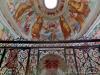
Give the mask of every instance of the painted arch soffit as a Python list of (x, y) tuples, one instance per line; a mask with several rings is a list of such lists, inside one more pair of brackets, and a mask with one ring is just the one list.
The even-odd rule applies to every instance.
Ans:
[(100, 10), (99, 6), (100, 2), (99, 0), (57, 0), (57, 4), (54, 8), (50, 9), (46, 7), (45, 2), (45, 0), (4, 0), (0, 0), (0, 8), (7, 21), (8, 21), (12, 29), (15, 30), (16, 34), (19, 34), (17, 35), (21, 36), (26, 39), (35, 41), (38, 40), (52, 41), (59, 40), (65, 40), (76, 39), (80, 37), (85, 33), (95, 20), (96, 19), (98, 15)]
[(11, 40), (15, 39), (19, 37), (11, 27), (3, 15), (1, 11), (0, 12), (0, 40)]

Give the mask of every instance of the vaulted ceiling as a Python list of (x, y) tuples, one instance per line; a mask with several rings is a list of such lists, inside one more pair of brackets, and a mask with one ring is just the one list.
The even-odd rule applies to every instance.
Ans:
[(44, 3), (47, 1), (43, 0), (4, 0), (0, 0), (0, 39), (5, 40), (10, 38), (11, 39), (15, 39), (19, 37), (22, 37), (29, 40), (44, 40), (46, 41), (65, 40), (77, 39), (84, 36), (89, 37), (90, 37), (94, 36), (95, 32), (96, 34), (100, 34), (100, 28), (99, 19), (100, 21), (99, 14), (100, 9), (99, 7), (100, 1), (98, 0), (57, 0), (57, 6), (56, 4), (55, 8), (47, 8), (46, 4)]

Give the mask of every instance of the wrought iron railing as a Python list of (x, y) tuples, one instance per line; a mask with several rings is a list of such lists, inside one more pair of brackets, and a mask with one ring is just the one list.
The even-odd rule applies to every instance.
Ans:
[(91, 40), (80, 40), (62, 41), (0, 41), (0, 71), (0, 75), (42, 75), (42, 71), (43, 69), (40, 64), (42, 63), (41, 61), (43, 57), (50, 54), (57, 55), (61, 56), (63, 58), (65, 66), (66, 66), (64, 70), (63, 69), (64, 75), (100, 75), (100, 39), (93, 39)]

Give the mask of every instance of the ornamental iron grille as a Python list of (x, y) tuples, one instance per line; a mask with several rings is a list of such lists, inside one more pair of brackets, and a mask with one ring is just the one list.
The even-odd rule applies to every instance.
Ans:
[(39, 42), (35, 41), (0, 41), (0, 75), (100, 75), (100, 39), (94, 39), (90, 40), (80, 40), (62, 41), (37, 41)]

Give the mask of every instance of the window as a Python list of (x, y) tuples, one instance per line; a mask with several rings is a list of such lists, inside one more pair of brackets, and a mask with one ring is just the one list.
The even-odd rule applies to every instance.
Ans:
[(59, 0), (44, 0), (44, 5), (45, 3), (46, 8), (51, 9), (52, 9), (56, 8), (58, 1)]

